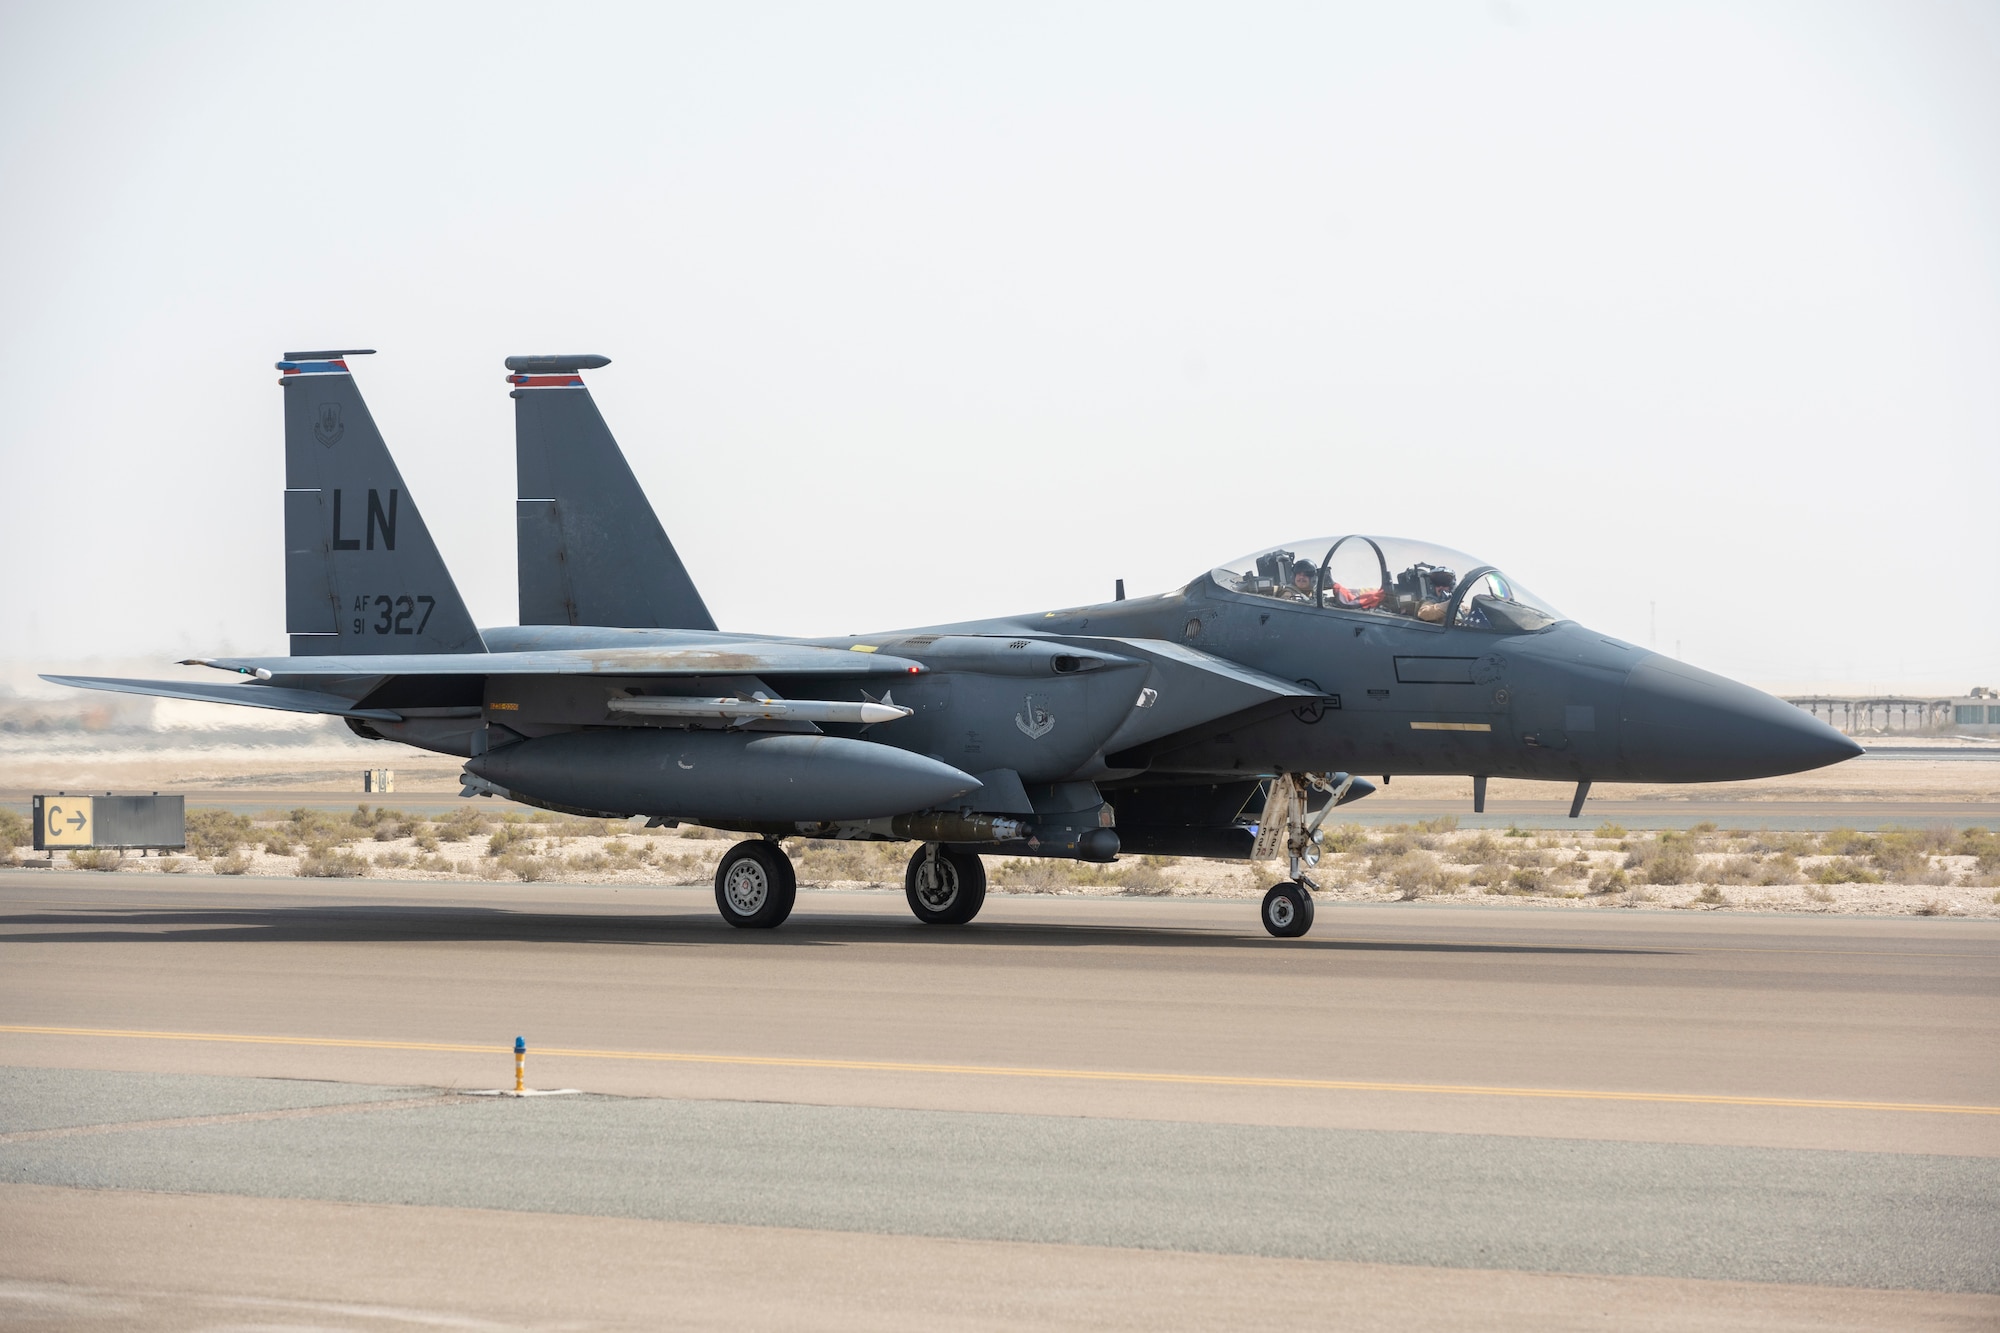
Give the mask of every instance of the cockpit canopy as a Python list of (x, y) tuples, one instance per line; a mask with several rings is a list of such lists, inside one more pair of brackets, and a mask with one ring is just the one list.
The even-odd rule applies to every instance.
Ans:
[(1492, 566), (1456, 550), (1406, 539), (1359, 535), (1307, 540), (1261, 551), (1216, 568), (1211, 574), (1216, 583), (1229, 591), (1355, 614), (1391, 617), (1438, 625), (1506, 633), (1528, 633), (1543, 629), (1566, 617)]

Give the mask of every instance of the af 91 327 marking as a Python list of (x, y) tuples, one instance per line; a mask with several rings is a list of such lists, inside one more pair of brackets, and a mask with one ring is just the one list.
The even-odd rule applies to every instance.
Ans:
[[(353, 634), (400, 635), (422, 635), (437, 601), (433, 596), (424, 594), (405, 594), (356, 595), (352, 610), (356, 613), (351, 621)], [(413, 627), (409, 620), (420, 613)]]

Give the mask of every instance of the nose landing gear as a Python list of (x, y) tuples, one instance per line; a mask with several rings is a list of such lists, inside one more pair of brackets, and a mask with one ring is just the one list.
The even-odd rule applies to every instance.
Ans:
[[(1282, 774), (1271, 781), (1252, 859), (1270, 859), (1283, 845), (1291, 879), (1272, 887), (1263, 898), (1261, 920), (1271, 936), (1294, 939), (1309, 932), (1314, 918), (1314, 905), (1310, 890), (1317, 887), (1304, 871), (1319, 860), (1318, 832), (1326, 817), (1348, 794), (1355, 780), (1350, 774)], [(1325, 793), (1328, 799), (1317, 813), (1309, 813), (1311, 790)]]

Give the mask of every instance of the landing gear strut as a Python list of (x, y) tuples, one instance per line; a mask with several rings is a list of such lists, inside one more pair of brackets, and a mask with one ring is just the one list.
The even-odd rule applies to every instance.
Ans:
[(777, 843), (760, 838), (736, 843), (720, 860), (715, 878), (715, 895), (718, 908), (725, 921), (738, 928), (769, 929), (784, 923), (794, 906), (796, 894), (796, 875), (789, 858)]
[[(1326, 818), (1346, 796), (1355, 779), (1346, 774), (1282, 774), (1272, 780), (1252, 857), (1261, 860), (1274, 856), (1282, 845), (1287, 857), (1290, 880), (1273, 886), (1264, 897), (1261, 916), (1266, 931), (1282, 939), (1303, 936), (1313, 925), (1314, 905), (1310, 890), (1317, 887), (1304, 871), (1319, 861), (1318, 831)], [(1317, 814), (1309, 814), (1309, 793), (1316, 789), (1329, 797)]]
[(951, 851), (929, 842), (914, 852), (905, 875), (906, 897), (912, 911), (919, 921), (935, 925), (962, 925), (970, 922), (980, 912), (986, 893), (986, 877), (981, 857), (972, 853)]

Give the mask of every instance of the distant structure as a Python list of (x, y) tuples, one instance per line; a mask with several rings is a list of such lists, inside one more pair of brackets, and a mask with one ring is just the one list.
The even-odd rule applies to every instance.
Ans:
[(1824, 720), (1847, 735), (1907, 733), (1951, 734), (1980, 736), (2000, 735), (2000, 692), (1990, 687), (1975, 687), (1967, 695), (1954, 698), (1931, 698), (1896, 696), (1854, 697), (1821, 695), (1786, 697), (1786, 701)]

